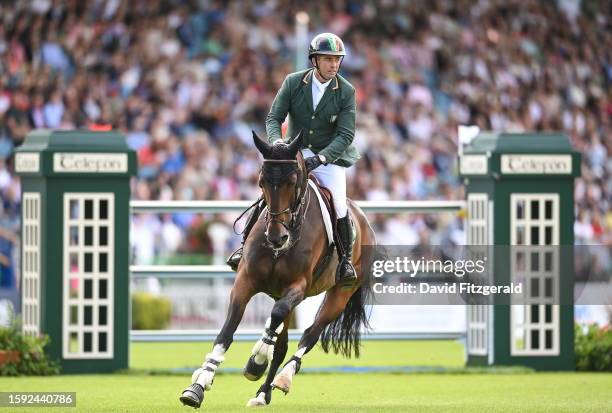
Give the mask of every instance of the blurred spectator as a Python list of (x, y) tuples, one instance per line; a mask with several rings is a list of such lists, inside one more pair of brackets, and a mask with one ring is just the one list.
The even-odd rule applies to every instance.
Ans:
[[(12, 152), (32, 128), (75, 128), (109, 124), (126, 134), (130, 147), (137, 151), (140, 169), (132, 190), (134, 199), (254, 199), (257, 195), (258, 156), (250, 145), (250, 129), (261, 132), (267, 110), (285, 74), (293, 70), (295, 47), (293, 16), (302, 8), (311, 16), (311, 32), (334, 31), (342, 36), (349, 51), (342, 72), (357, 88), (358, 110), (356, 144), (365, 156), (350, 172), (349, 196), (355, 199), (462, 199), (462, 185), (456, 177), (456, 125), (477, 124), (483, 129), (514, 132), (562, 130), (569, 135), (575, 147), (583, 153), (583, 173), (576, 186), (576, 242), (611, 244), (612, 209), (611, 149), (612, 87), (610, 8), (596, 0), (546, 2), (531, 0), (392, 2), (341, 0), (326, 4), (313, 3), (236, 1), (225, 7), (223, 2), (143, 1), (102, 0), (95, 2), (0, 2), (0, 191), (5, 212), (11, 221), (18, 218), (19, 180), (8, 172), (13, 168)], [(205, 230), (197, 214), (178, 214), (171, 217), (143, 217), (132, 223), (136, 231), (164, 239), (140, 247), (138, 262), (148, 262), (156, 253), (190, 249), (209, 237), (227, 245), (226, 234), (213, 227)], [(397, 228), (405, 228), (411, 242), (422, 238), (422, 219), (391, 216), (390, 224), (377, 226), (382, 238), (399, 242)], [(192, 236), (177, 247), (177, 227), (184, 234), (190, 228)], [(461, 239), (454, 221), (452, 239)]]
[(0, 226), (0, 288), (11, 288), (15, 287), (15, 266), (13, 260), (13, 256), (14, 246), (16, 242), (16, 236), (11, 232)]

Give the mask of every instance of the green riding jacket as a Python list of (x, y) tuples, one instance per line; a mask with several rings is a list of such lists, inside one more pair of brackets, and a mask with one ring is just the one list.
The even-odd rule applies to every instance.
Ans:
[(273, 143), (282, 138), (281, 131), (281, 125), (289, 113), (289, 124), (287, 132), (287, 143), (302, 129), (304, 130), (304, 141), (303, 148), (308, 148), (317, 154), (321, 154), (326, 157), (327, 162), (346, 167), (353, 165), (360, 157), (358, 150), (351, 144), (354, 138), (355, 130), (355, 89), (349, 82), (340, 75), (336, 75), (331, 81), (315, 110), (313, 110), (312, 83), (311, 85), (314, 68), (289, 74), (285, 79), (273, 102), (266, 120), (266, 129), (269, 141)]

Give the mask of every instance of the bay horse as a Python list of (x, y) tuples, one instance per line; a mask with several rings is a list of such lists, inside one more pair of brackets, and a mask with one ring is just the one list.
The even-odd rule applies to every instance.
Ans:
[[(349, 212), (355, 231), (353, 250), (353, 261), (358, 277), (356, 284), (344, 290), (335, 284), (336, 252), (323, 268), (317, 272), (315, 268), (328, 251), (329, 244), (320, 206), (314, 188), (308, 184), (308, 175), (300, 149), (304, 140), (301, 132), (288, 144), (268, 144), (253, 133), (254, 144), (265, 159), (259, 175), (259, 182), (266, 206), (244, 244), (244, 251), (231, 292), (227, 318), (202, 366), (193, 372), (191, 385), (185, 389), (180, 397), (181, 403), (198, 409), (204, 399), (204, 393), (212, 388), (215, 372), (224, 359), (248, 303), (255, 294), (262, 292), (273, 298), (275, 302), (265, 326), (262, 338), (258, 340), (244, 369), (244, 376), (251, 381), (259, 380), (271, 364), (265, 380), (247, 406), (266, 405), (270, 403), (273, 389), (289, 392), (293, 376), (298, 373), (303, 358), (321, 338), (322, 350), (341, 354), (346, 357), (359, 356), (361, 328), (368, 328), (368, 315), (365, 307), (372, 293), (370, 272), (367, 267), (364, 246), (376, 245), (375, 235), (363, 211), (353, 202), (347, 199)], [(276, 376), (276, 374), (287, 353), (289, 320), (295, 307), (307, 297), (317, 295), (326, 292), (313, 324), (305, 330), (299, 342), (297, 350)]]

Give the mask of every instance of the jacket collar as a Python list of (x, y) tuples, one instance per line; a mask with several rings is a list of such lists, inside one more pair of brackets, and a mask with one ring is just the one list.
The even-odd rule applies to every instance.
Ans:
[[(314, 68), (307, 71), (302, 78), (302, 82), (307, 85), (311, 82), (311, 77), (314, 76)], [(332, 86), (332, 90), (336, 90), (340, 87), (339, 86), (338, 76), (334, 76), (332, 80), (332, 84), (329, 86)]]

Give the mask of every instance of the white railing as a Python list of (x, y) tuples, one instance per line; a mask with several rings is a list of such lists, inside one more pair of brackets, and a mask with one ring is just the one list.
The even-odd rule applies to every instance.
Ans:
[[(218, 329), (203, 329), (199, 330), (130, 330), (130, 340), (133, 342), (199, 342), (214, 341), (219, 333)], [(366, 333), (361, 340), (458, 340), (464, 338), (465, 334), (458, 332), (379, 332)], [(238, 331), (234, 338), (234, 341), (250, 341), (254, 342), (261, 338), (262, 329), (244, 329)], [(293, 329), (288, 329), (289, 340), (299, 340), (303, 333), (301, 330)]]
[(131, 278), (145, 278), (149, 277), (166, 278), (178, 278), (185, 279), (196, 278), (200, 279), (205, 278), (233, 278), (234, 272), (226, 265), (132, 265), (130, 268)]
[[(130, 270), (131, 279), (140, 279), (149, 277), (179, 279), (232, 279), (235, 274), (227, 265), (131, 265)], [(241, 212), (251, 205), (253, 201), (130, 201), (131, 214), (142, 213), (178, 213), (182, 212), (201, 213)], [(365, 212), (374, 213), (439, 213), (458, 212), (466, 207), (465, 201), (355, 201)], [(131, 341), (206, 341), (214, 338), (217, 330), (185, 330), (139, 331), (131, 330), (130, 335)], [(437, 332), (417, 333), (419, 332), (397, 331), (374, 332), (364, 337), (364, 339), (460, 339), (465, 336), (465, 332)], [(252, 340), (261, 333), (248, 330), (237, 330), (235, 340)], [(300, 332), (296, 330), (292, 332), (292, 338), (298, 337)]]
[[(169, 213), (184, 212), (213, 213), (233, 211), (239, 212), (244, 210), (255, 201), (228, 201), (217, 200), (213, 201), (131, 201), (130, 206), (132, 213)], [(419, 213), (434, 213), (459, 211), (465, 208), (465, 201), (455, 201), (435, 200), (433, 201), (356, 201), (357, 205), (361, 207), (365, 212), (384, 213), (406, 212)]]
[[(232, 211), (237, 212), (245, 210), (254, 201), (229, 201), (216, 200), (212, 201), (130, 201), (131, 213), (173, 213), (180, 212), (215, 213)], [(227, 265), (195, 265), (191, 266), (141, 265), (133, 265), (129, 268), (133, 278), (144, 278), (152, 276), (162, 278), (231, 278), (234, 274)], [(453, 201), (435, 200), (433, 201), (356, 201), (357, 205), (361, 207), (365, 212), (376, 213), (395, 213), (399, 212), (428, 213), (457, 212), (465, 208), (465, 201)]]

